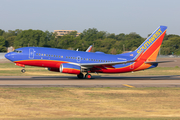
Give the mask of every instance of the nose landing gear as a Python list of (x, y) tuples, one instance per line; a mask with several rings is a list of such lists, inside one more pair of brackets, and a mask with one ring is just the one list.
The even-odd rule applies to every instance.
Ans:
[(23, 73), (27, 72), (26, 71), (24, 68), (20, 71)]
[(25, 73), (26, 72), (25, 67), (25, 65), (24, 64), (17, 63), (14, 65), (16, 65), (24, 68), (20, 71), (23, 73)]

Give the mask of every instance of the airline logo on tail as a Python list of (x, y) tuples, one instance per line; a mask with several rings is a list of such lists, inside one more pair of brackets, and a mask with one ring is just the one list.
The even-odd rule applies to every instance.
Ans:
[(150, 47), (162, 34), (167, 28), (166, 26), (160, 26), (146, 41), (137, 49), (137, 53), (138, 53), (143, 50), (146, 51), (146, 49)]

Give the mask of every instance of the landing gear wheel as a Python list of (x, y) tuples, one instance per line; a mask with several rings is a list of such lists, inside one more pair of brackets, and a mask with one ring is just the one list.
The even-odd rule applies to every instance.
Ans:
[(87, 74), (86, 73), (85, 78), (90, 79), (92, 78), (91, 74)]
[(24, 73), (27, 71), (24, 69), (22, 69), (21, 72)]
[(83, 79), (84, 77), (85, 76), (81, 73), (76, 76), (80, 79)]

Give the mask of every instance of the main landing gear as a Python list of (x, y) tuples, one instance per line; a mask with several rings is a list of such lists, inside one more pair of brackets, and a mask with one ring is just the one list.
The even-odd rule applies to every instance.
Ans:
[(85, 78), (90, 79), (92, 78), (91, 74), (87, 73), (85, 76)]
[[(87, 73), (85, 76), (86, 79), (91, 79), (92, 78), (91, 74)], [(76, 76), (80, 79), (83, 79), (84, 77), (83, 73), (81, 73)]]
[(83, 79), (84, 77), (85, 76), (81, 73), (76, 76), (80, 79)]

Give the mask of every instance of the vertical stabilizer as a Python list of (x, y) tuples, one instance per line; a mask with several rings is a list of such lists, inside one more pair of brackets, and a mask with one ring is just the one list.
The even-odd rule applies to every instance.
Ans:
[(144, 51), (142, 56), (141, 57), (146, 60), (152, 61), (156, 60), (156, 58), (158, 54), (159, 50), (163, 40), (164, 36), (166, 32), (167, 27), (165, 26), (161, 26), (159, 27), (144, 41), (134, 52), (138, 53), (137, 54), (141, 51), (143, 50)]

